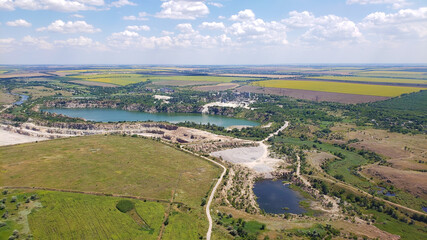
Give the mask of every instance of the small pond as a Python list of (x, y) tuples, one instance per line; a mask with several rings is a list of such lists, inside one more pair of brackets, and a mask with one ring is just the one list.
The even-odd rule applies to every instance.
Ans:
[(197, 114), (187, 113), (151, 113), (131, 111), (116, 109), (107, 109), (93, 108), (75, 109), (54, 108), (50, 109), (45, 109), (42, 111), (66, 115), (66, 116), (82, 118), (92, 121), (105, 122), (134, 121), (152, 121), (161, 122), (161, 121), (173, 123), (186, 122), (184, 121), (206, 124), (210, 123), (218, 126), (227, 127), (240, 125), (249, 126), (258, 126), (259, 123), (243, 119), (232, 118), (216, 115)]
[(26, 101), (28, 100), (29, 96), (25, 95), (15, 94), (13, 95), (18, 95), (20, 96), (20, 100), (16, 102), (12, 103), (15, 105), (21, 105)]
[(277, 214), (288, 213), (301, 214), (306, 212), (299, 204), (304, 198), (296, 191), (289, 188), (289, 185), (284, 185), (282, 180), (278, 180), (274, 181), (265, 179), (267, 180), (262, 180), (255, 183), (253, 190), (257, 197), (257, 201), (261, 209), (262, 209), (267, 213), (272, 213)]

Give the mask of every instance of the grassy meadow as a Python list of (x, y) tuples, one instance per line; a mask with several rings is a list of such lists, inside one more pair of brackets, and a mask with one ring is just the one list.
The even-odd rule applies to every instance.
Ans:
[(203, 160), (160, 143), (149, 139), (115, 136), (95, 136), (61, 139), (51, 141), (10, 146), (0, 148), (0, 169), (2, 173), (0, 177), (0, 185), (15, 186), (30, 186), (121, 194), (168, 200), (170, 199), (172, 191), (175, 190), (179, 193), (174, 200), (182, 202), (190, 206), (199, 206), (202, 198), (209, 190), (211, 184), (221, 171), (215, 166)]
[[(0, 147), (0, 186), (18, 186), (41, 187), (105, 193), (107, 196), (98, 196), (75, 193), (44, 191), (36, 191), (43, 207), (30, 214), (28, 223), (35, 239), (156, 239), (163, 221), (166, 204), (162, 203), (137, 200), (132, 200), (135, 204), (135, 210), (150, 227), (151, 231), (144, 230), (139, 223), (135, 222), (135, 213), (122, 213), (115, 207), (120, 198), (108, 196), (114, 194), (130, 195), (165, 200), (169, 201), (174, 193), (174, 201), (183, 202), (183, 206), (174, 206), (165, 229), (163, 239), (194, 239), (205, 234), (207, 223), (201, 202), (220, 173), (220, 169), (206, 161), (156, 141), (149, 139), (115, 135), (79, 137), (42, 142)], [(16, 220), (11, 220), (8, 226), (15, 228), (22, 228)], [(9, 230), (5, 235), (11, 234)]]
[(253, 82), (252, 85), (263, 87), (282, 88), (304, 90), (317, 91), (339, 93), (349, 94), (364, 95), (380, 96), (387, 97), (393, 97), (398, 96), (405, 93), (417, 92), (426, 88), (392, 86), (376, 85), (365, 84), (334, 82), (311, 81), (291, 80), (268, 80), (262, 81)]

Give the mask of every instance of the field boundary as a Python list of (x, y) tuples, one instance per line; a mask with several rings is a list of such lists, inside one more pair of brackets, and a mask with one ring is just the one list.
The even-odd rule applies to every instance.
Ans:
[(0, 189), (16, 189), (37, 190), (53, 191), (57, 192), (76, 193), (89, 195), (102, 196), (121, 198), (133, 199), (154, 202), (161, 202), (163, 203), (185, 205), (184, 203), (174, 201), (172, 202), (168, 200), (162, 199), (151, 198), (136, 196), (128, 195), (114, 194), (98, 192), (81, 191), (77, 190), (61, 189), (42, 187), (38, 187), (18, 186), (2, 186)]

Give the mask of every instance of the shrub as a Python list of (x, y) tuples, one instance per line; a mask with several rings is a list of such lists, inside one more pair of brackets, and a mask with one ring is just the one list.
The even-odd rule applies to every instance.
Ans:
[(132, 201), (128, 200), (121, 200), (117, 203), (116, 207), (118, 210), (124, 213), (128, 212), (133, 209), (134, 209), (134, 203)]
[(11, 201), (12, 202), (16, 202), (17, 201), (17, 197), (16, 196), (12, 196)]

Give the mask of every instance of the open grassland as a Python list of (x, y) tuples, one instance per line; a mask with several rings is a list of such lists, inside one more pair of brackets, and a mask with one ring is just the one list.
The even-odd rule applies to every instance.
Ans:
[(8, 93), (4, 90), (0, 89), (0, 105), (9, 104), (13, 103), (14, 102), (18, 99), (20, 99), (16, 96), (12, 95)]
[(147, 81), (147, 76), (136, 74), (98, 74), (94, 75), (84, 75), (70, 76), (70, 79), (71, 78), (88, 81), (97, 82), (107, 83), (124, 86), (130, 84), (132, 84)]
[[(310, 79), (331, 80), (345, 81), (364, 82), (368, 82), (389, 83), (398, 83), (417, 84), (427, 84), (427, 80), (422, 80), (399, 78), (391, 78), (371, 77), (365, 77), (345, 76), (320, 76), (316, 77), (306, 77)], [(377, 75), (380, 76), (382, 75)]]
[(42, 86), (30, 86), (32, 87), (27, 87), (17, 88), (13, 90), (12, 89), (12, 93), (27, 95), (31, 96), (34, 100), (35, 99), (42, 97), (58, 95), (61, 96), (70, 96), (73, 94), (72, 93), (67, 91), (61, 90), (57, 90), (50, 88), (49, 88)]
[(398, 96), (405, 93), (417, 92), (426, 88), (406, 87), (375, 85), (363, 84), (351, 83), (311, 81), (285, 80), (269, 80), (265, 81), (252, 82), (252, 85), (263, 87), (281, 88), (290, 89), (295, 89), (316, 91), (329, 92), (351, 94), (376, 96), (391, 97)]
[(201, 159), (175, 149), (159, 142), (147, 139), (109, 135), (107, 136), (96, 136), (62, 139), (51, 141), (10, 146), (0, 148), (0, 186), (28, 186), (87, 191), (128, 195), (167, 200), (171, 198), (172, 191), (176, 191), (175, 201), (182, 202), (188, 206), (193, 207), (200, 206), (202, 198), (205, 196), (214, 180), (218, 176), (220, 171), (216, 166)]
[(376, 218), (376, 221), (374, 225), (380, 229), (396, 235), (400, 236), (402, 240), (425, 239), (426, 233), (425, 225), (420, 225), (416, 224), (412, 225), (404, 224), (398, 220), (393, 218), (385, 213), (379, 213), (373, 210), (364, 210), (364, 214), (375, 214)]
[(39, 191), (37, 192), (43, 207), (34, 211), (29, 216), (29, 225), (32, 233), (35, 239), (136, 239), (157, 239), (163, 219), (165, 208), (163, 204), (155, 202), (146, 202), (134, 200), (136, 212), (140, 215), (151, 228), (151, 231), (142, 229), (130, 215), (119, 211), (116, 206), (120, 198), (87, 195), (74, 193), (51, 192), (45, 191)]

